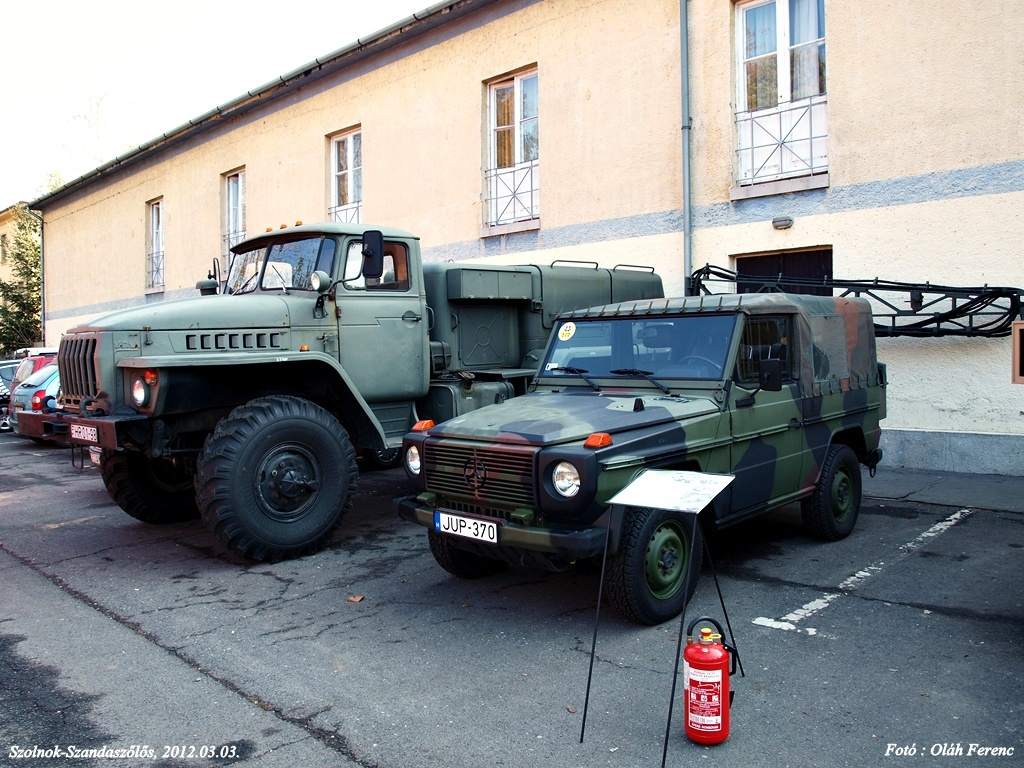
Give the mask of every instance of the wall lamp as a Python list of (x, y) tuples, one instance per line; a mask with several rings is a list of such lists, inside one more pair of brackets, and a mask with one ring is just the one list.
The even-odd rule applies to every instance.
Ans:
[(781, 217), (777, 217), (772, 220), (772, 225), (774, 229), (779, 230), (787, 229), (793, 226), (793, 217), (785, 216)]

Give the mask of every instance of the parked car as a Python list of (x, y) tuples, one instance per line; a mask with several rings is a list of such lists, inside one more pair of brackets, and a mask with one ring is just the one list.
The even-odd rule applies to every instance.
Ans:
[(49, 399), (55, 399), (60, 388), (59, 369), (55, 363), (51, 363), (32, 374), (17, 386), (11, 395), (10, 420), (12, 425), (16, 430), (18, 414), (26, 410), (38, 411), (42, 410)]
[(14, 374), (12, 384), (9, 388), (12, 394), (13, 394), (20, 384), (29, 378), (30, 376), (55, 360), (56, 356), (56, 352), (48, 352), (41, 354), (31, 355), (22, 359), (19, 364)]
[(0, 432), (7, 432), (13, 430), (9, 420), (9, 410), (11, 389), (15, 372), (21, 362), (20, 360), (6, 360), (0, 362)]

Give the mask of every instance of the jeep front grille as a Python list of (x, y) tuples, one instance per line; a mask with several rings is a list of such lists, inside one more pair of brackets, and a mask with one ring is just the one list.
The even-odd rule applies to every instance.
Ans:
[(61, 340), (58, 356), (58, 361), (61, 379), (60, 386), (66, 404), (77, 404), (87, 397), (96, 397), (99, 387), (95, 367), (95, 354), (97, 346), (97, 338), (93, 336), (66, 336)]
[(456, 500), (463, 500), (475, 505), (507, 511), (517, 508), (535, 509), (535, 485), (534, 470), (536, 449), (490, 446), (485, 448), (447, 442), (433, 442), (428, 439), (424, 446), (424, 469), (427, 488)]

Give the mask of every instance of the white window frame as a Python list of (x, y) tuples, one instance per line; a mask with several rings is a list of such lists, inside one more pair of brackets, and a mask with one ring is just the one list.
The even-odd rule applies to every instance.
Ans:
[(223, 254), (225, 258), (224, 268), (230, 264), (230, 249), (246, 238), (246, 174), (244, 169), (240, 169), (224, 174), (224, 214)]
[(165, 285), (165, 257), (164, 242), (165, 222), (163, 198), (158, 198), (147, 203), (147, 239), (146, 272), (145, 287), (147, 291), (159, 292), (163, 290)]
[[(484, 176), (486, 194), (485, 217), (485, 235), (487, 229), (525, 222), (534, 222), (540, 219), (539, 129), (540, 112), (538, 103), (532, 105), (532, 111), (524, 106), (525, 96), (532, 84), (535, 101), (539, 102), (539, 75), (536, 67), (490, 83), (487, 90), (488, 150), (487, 167)], [(511, 88), (514, 105), (512, 123), (503, 125), (498, 125), (499, 113), (498, 95)], [(506, 158), (504, 166), (499, 158), (499, 133), (509, 131), (513, 134), (513, 158)], [(532, 131), (533, 144), (526, 140)]]
[[(827, 185), (828, 157), (828, 125), (827, 92), (792, 100), (791, 56), (794, 47), (790, 40), (790, 10), (795, 0), (751, 0), (736, 4), (735, 44), (736, 82), (736, 155), (735, 182), (737, 186), (765, 184), (782, 180), (824, 174), (826, 179), (820, 186)], [(776, 58), (777, 103), (750, 111), (747, 103), (746, 12), (769, 5), (774, 6), (776, 30), (775, 51), (768, 54)], [(826, 35), (812, 41), (803, 41), (798, 45), (803, 46), (813, 42), (825, 45)]]
[(332, 137), (330, 148), (331, 180), (331, 203), (328, 215), (331, 221), (343, 223), (361, 223), (362, 185), (362, 128), (357, 128)]

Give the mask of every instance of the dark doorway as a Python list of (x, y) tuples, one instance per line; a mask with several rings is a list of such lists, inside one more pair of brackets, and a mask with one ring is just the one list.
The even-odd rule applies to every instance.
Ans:
[(834, 294), (831, 288), (819, 283), (832, 277), (832, 248), (828, 247), (810, 250), (794, 251), (736, 257), (737, 293), (748, 293), (771, 289), (794, 293), (830, 296)]

